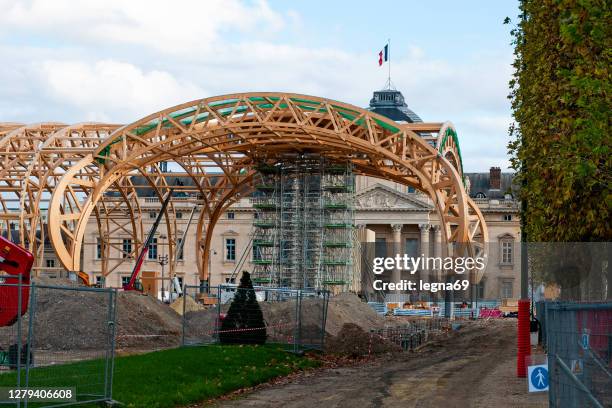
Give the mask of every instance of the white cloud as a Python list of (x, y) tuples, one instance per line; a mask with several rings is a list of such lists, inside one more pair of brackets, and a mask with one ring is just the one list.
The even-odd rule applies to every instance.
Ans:
[[(283, 14), (271, 9), (265, 1), (245, 2), (238, 0), (188, 0), (165, 3), (140, 0), (89, 0), (78, 2), (67, 0), (0, 0), (0, 54), (12, 63), (0, 65), (0, 120), (32, 122), (51, 120), (70, 122), (97, 120), (128, 123), (151, 113), (189, 100), (226, 93), (256, 91), (283, 91), (310, 94), (336, 99), (363, 107), (367, 105), (373, 90), (383, 87), (388, 67), (378, 67), (375, 53), (291, 43), (287, 32), (308, 33), (310, 22), (292, 10)], [(459, 61), (441, 57), (435, 58), (417, 44), (409, 44), (403, 50), (396, 46), (392, 59), (392, 80), (403, 93), (409, 106), (426, 121), (453, 121), (459, 130), (466, 170), (486, 170), (490, 165), (506, 163), (507, 126), (510, 120), (507, 83), (510, 77), (510, 55), (501, 54), (473, 56), (467, 55)], [(35, 47), (10, 42), (7, 36), (45, 38)]]
[(258, 32), (277, 31), (285, 25), (283, 17), (271, 9), (265, 0), (260, 0), (249, 6), (238, 0), (186, 0), (169, 3), (155, 2), (148, 0), (85, 0), (81, 1), (65, 0), (0, 0), (0, 27), (5, 31), (26, 30), (30, 33), (42, 33), (52, 38), (57, 37), (79, 42), (86, 40), (119, 44), (130, 44), (147, 47), (169, 54), (196, 54), (211, 47), (215, 41), (222, 40), (221, 35), (230, 31), (247, 32), (251, 33)]
[(205, 93), (202, 89), (190, 82), (178, 80), (168, 73), (160, 71), (151, 71), (145, 72), (131, 64), (109, 60), (88, 63), (79, 61), (57, 61), (51, 60), (43, 62), (40, 68), (41, 81), (46, 84), (46, 91), (51, 98), (67, 106), (85, 113), (88, 120), (131, 121), (169, 106), (199, 97)]

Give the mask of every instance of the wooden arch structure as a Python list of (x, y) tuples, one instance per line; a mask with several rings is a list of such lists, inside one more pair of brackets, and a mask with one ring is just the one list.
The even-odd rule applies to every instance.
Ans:
[[(45, 263), (49, 253), (53, 251), (48, 238), (48, 205), (57, 183), (74, 164), (94, 151), (119, 125), (95, 123), (82, 123), (68, 126), (61, 123), (43, 123), (27, 125), (8, 124), (4, 123), (0, 125), (0, 153), (2, 157), (0, 164), (0, 232), (36, 255), (34, 269), (50, 269)], [(127, 231), (135, 239), (141, 239), (143, 232), (138, 199), (135, 186), (131, 185), (131, 180), (127, 178), (119, 181), (112, 186), (108, 195), (99, 203), (103, 211), (94, 211), (97, 228), (97, 234), (101, 237), (109, 237), (117, 230)], [(84, 167), (79, 175), (79, 183), (64, 191), (62, 203), (67, 208), (62, 212), (71, 212), (79, 206), (84, 196), (83, 189), (92, 185), (99, 166)], [(129, 226), (119, 226), (119, 220), (108, 216), (111, 212), (108, 207), (123, 207), (127, 211), (126, 218), (130, 220)], [(116, 267), (108, 256), (109, 250), (108, 239), (102, 238), (102, 267), (106, 270)]]
[[(137, 206), (137, 187), (129, 184), (135, 175), (143, 178), (159, 200), (173, 187), (175, 192), (172, 202), (191, 201), (201, 206), (195, 243), (201, 280), (208, 277), (208, 261), (212, 232), (217, 221), (226, 208), (252, 190), (258, 166), (271, 164), (297, 154), (323, 156), (333, 161), (351, 163), (357, 174), (389, 179), (422, 191), (432, 199), (441, 223), (444, 255), (484, 254), (487, 232), (483, 216), (464, 190), (461, 158), (455, 130), (450, 123), (425, 123), (399, 124), (367, 110), (332, 100), (311, 96), (281, 93), (242, 93), (215, 97), (193, 101), (164, 110), (117, 129), (87, 152), (83, 150), (77, 162), (72, 158), (60, 177), (54, 181), (48, 214), (48, 227), (52, 245), (63, 266), (68, 270), (79, 271), (82, 246), (88, 222), (93, 213), (99, 219), (114, 219), (113, 212), (127, 214), (126, 221), (134, 237), (134, 252), (138, 252), (143, 242), (141, 210)], [(165, 215), (171, 268), (174, 263), (177, 235), (176, 218), (171, 205)], [(171, 162), (180, 168), (180, 174), (191, 179), (189, 185), (173, 186), (171, 180), (179, 173), (159, 171), (160, 162)], [(110, 239), (110, 229), (101, 227), (98, 220), (101, 240)], [(104, 204), (119, 196), (116, 206)], [(108, 274), (113, 270), (107, 267), (102, 274)]]

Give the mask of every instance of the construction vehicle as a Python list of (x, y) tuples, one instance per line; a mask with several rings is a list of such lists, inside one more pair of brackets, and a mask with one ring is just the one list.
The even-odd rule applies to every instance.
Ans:
[[(34, 260), (33, 256), (30, 252), (1, 236), (0, 237), (0, 283), (5, 284), (0, 287), (0, 327), (13, 325), (17, 321), (19, 317), (24, 315), (28, 311), (30, 288), (30, 273)], [(0, 348), (0, 366), (7, 366), (14, 370), (18, 365), (18, 358), (21, 363), (25, 363), (29, 352), (30, 354), (30, 361), (32, 361), (31, 354), (26, 346), (19, 349), (18, 344), (11, 344), (7, 352)]]
[(173, 189), (170, 189), (165, 199), (161, 208), (144, 244), (143, 248), (138, 257), (129, 280), (122, 288), (126, 291), (131, 291), (136, 290), (141, 291), (143, 290), (142, 285), (138, 278), (143, 263), (158, 227), (170, 201), (173, 193)]

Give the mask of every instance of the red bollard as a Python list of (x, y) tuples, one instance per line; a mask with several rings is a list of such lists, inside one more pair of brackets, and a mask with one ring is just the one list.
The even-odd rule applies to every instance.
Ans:
[(526, 357), (530, 355), (531, 350), (530, 339), (530, 303), (529, 299), (521, 299), (518, 303), (518, 319), (517, 342), (517, 377), (521, 378), (525, 378), (527, 374)]

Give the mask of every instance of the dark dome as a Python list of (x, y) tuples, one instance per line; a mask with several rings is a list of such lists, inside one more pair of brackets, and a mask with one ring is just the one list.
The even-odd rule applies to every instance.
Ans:
[(396, 90), (388, 89), (386, 90), (381, 90), (373, 92), (373, 97), (370, 101), (369, 110), (386, 117), (396, 122), (417, 123), (423, 122), (421, 118), (415, 113), (409, 109), (401, 92)]

